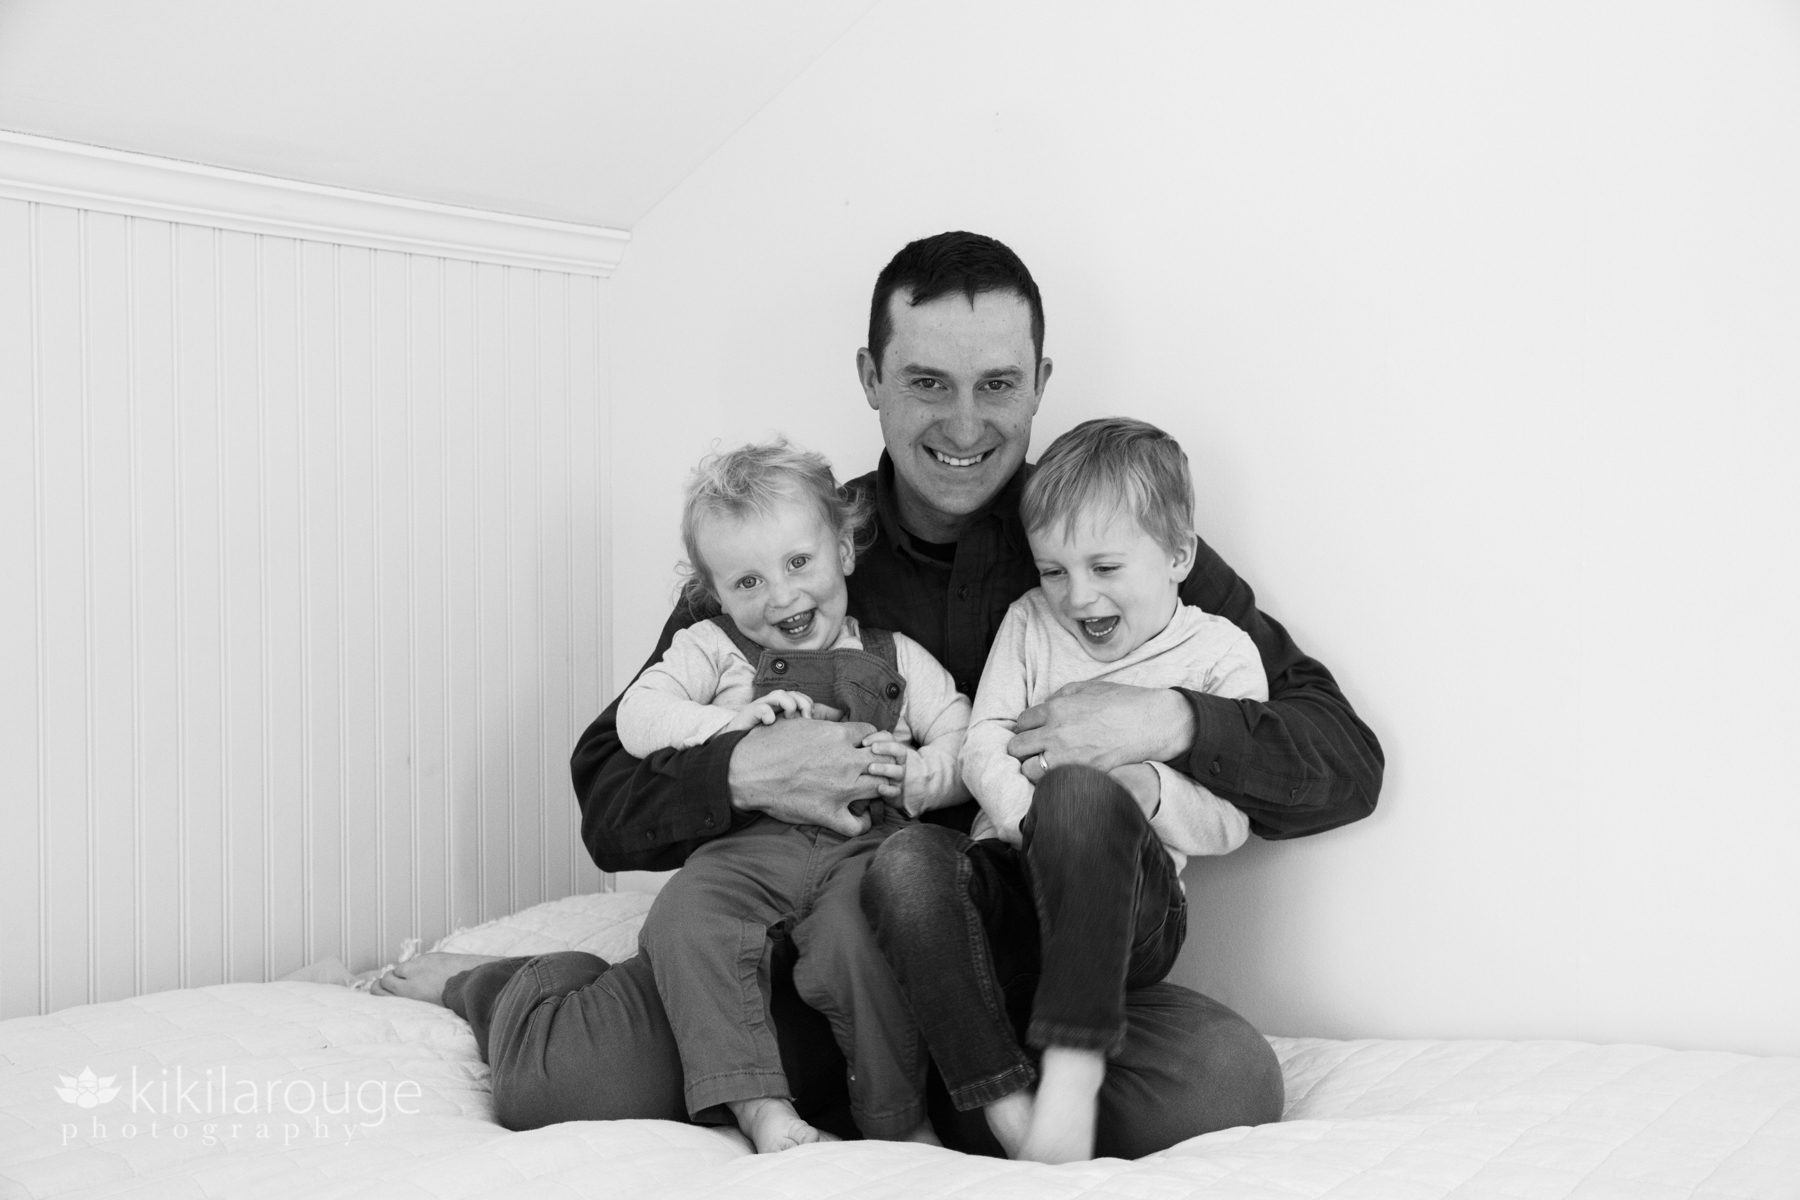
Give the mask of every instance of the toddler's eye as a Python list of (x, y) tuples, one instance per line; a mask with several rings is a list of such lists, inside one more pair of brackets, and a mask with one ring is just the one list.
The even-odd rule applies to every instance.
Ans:
[(812, 556), (807, 554), (797, 555), (790, 559), (789, 568), (791, 570), (797, 571), (802, 569), (812, 560)]
[(734, 582), (733, 586), (735, 590), (745, 591), (754, 589), (759, 584), (760, 580), (754, 576), (746, 576), (740, 578)]

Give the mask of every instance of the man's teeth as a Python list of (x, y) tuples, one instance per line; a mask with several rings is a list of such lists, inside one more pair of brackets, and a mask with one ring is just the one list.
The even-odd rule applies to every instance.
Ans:
[(941, 463), (954, 467), (967, 467), (976, 465), (983, 461), (992, 451), (985, 451), (970, 457), (955, 457), (933, 449), (931, 452), (935, 459)]
[(1085, 619), (1080, 622), (1086, 635), (1095, 640), (1102, 640), (1110, 635), (1118, 624), (1119, 617), (1115, 615), (1101, 618)]

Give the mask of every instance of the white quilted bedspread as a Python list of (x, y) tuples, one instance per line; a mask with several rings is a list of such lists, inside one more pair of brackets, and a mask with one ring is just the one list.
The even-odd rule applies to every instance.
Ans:
[(758, 1158), (736, 1134), (664, 1122), (575, 1123), (511, 1134), (492, 1123), (484, 1067), (466, 1025), (444, 1009), (319, 983), (235, 984), (157, 994), (0, 1023), (0, 1197), (116, 1197), (629, 1197), (799, 1200), (946, 1197), (1151, 1200), (1200, 1195), (1276, 1200), (1427, 1200), (1431, 1198), (1800, 1198), (1800, 1059), (1547, 1042), (1273, 1040), (1287, 1076), (1288, 1106), (1282, 1123), (1208, 1134), (1136, 1163), (1112, 1160), (1056, 1167), (983, 1159), (918, 1145), (840, 1142)]

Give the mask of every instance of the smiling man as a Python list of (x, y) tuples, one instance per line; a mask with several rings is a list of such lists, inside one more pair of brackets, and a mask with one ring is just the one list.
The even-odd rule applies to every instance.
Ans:
[[(857, 378), (880, 423), (885, 450), (875, 470), (850, 484), (874, 495), (877, 526), (849, 581), (849, 611), (861, 624), (903, 632), (932, 652), (971, 696), (1007, 607), (1039, 581), (1018, 511), (1033, 423), (1051, 375), (1041, 296), (1025, 264), (997, 240), (956, 231), (910, 243), (879, 274), (871, 301), (868, 344), (856, 354)], [(1323, 668), (1257, 609), (1251, 589), (1201, 540), (1180, 598), (1239, 625), (1257, 645), (1270, 686), (1268, 702), (1112, 684), (1077, 685), (1022, 714), (1008, 751), (1023, 762), (1087, 763), (1103, 771), (1126, 763), (1165, 762), (1239, 808), (1262, 837), (1292, 837), (1341, 825), (1373, 810), (1382, 774), (1381, 749)], [(448, 1003), (471, 1022), (492, 1067), (497, 1115), (513, 1129), (572, 1119), (683, 1117), (680, 1064), (654, 983), (640, 956), (613, 967), (581, 954), (483, 963), (413, 960), (392, 990)], [(635, 760), (619, 744), (613, 704), (584, 733), (571, 758), (586, 848), (602, 870), (673, 870), (698, 846), (760, 815), (855, 835), (870, 824), (862, 803), (878, 794), (863, 724), (792, 719)], [(1163, 982), (1126, 995), (1127, 1030), (1100, 1087), (1096, 1153), (1134, 1158), (1213, 1129), (1279, 1118), (1281, 1075), (1267, 1044), (1240, 1016), (1193, 991)], [(824, 1021), (795, 1002), (781, 927), (772, 930), (770, 1011), (800, 1113), (829, 1128), (825, 1111), (843, 1092), (843, 1063)], [(982, 1116), (943, 1106), (933, 1111), (947, 1145), (998, 1152)], [(1037, 936), (1037, 914), (1013, 908), (984, 912), (987, 939), (996, 948)], [(836, 954), (878, 955), (868, 923), (854, 918), (831, 932)], [(678, 629), (712, 614), (678, 607), (648, 661), (657, 662)], [(973, 805), (950, 810), (967, 829)], [(1023, 1022), (1030, 996), (1022, 995), (1013, 1016)]]

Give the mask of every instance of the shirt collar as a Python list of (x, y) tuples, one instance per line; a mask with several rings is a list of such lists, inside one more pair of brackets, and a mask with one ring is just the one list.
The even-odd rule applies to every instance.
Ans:
[[(994, 525), (1001, 536), (1020, 553), (1025, 553), (1027, 546), (1019, 510), (1024, 483), (1031, 469), (1030, 465), (1022, 465), (988, 504), (970, 516), (964, 535), (983, 523)], [(900, 517), (894, 464), (885, 449), (881, 455), (876, 474), (875, 493), (877, 517), (884, 535), (910, 557), (923, 561), (936, 561), (920, 553), (916, 546), (917, 540), (903, 527)]]

